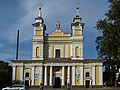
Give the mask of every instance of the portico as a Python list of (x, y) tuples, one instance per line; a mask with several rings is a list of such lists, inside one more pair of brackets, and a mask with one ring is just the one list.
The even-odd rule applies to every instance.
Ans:
[[(33, 63), (29, 66), (31, 66), (31, 70), (32, 71), (30, 76), (28, 77), (24, 76), (24, 78), (28, 78), (26, 79), (30, 80), (31, 84), (30, 84), (31, 86), (43, 84), (45, 86), (53, 86), (57, 85), (55, 83), (57, 79), (57, 83), (61, 84), (58, 86), (67, 86), (68, 84), (74, 86), (86, 86), (84, 85), (89, 84), (89, 86), (95, 86), (96, 84), (99, 85), (103, 85), (101, 84), (102, 80), (102, 73), (100, 73), (102, 69), (102, 62), (101, 64), (96, 61), (96, 60), (92, 62), (89, 60), (83, 61), (75, 61), (71, 62), (70, 60), (66, 60), (66, 62), (62, 63), (62, 61), (57, 61), (59, 62), (54, 61), (50, 60), (52, 61), (47, 61), (47, 63), (43, 64), (38, 64), (40, 63), (33, 64)], [(23, 70), (24, 71), (20, 71), (25, 73), (30, 72), (30, 71), (25, 71), (27, 70), (26, 65), (28, 64), (24, 64), (24, 62), (21, 63), (24, 65), (24, 68), (23, 68), (19, 70)], [(13, 73), (17, 73), (15, 71), (16, 68), (15, 67), (19, 67), (19, 65), (18, 64), (14, 64)], [(91, 63), (92, 64), (88, 64), (88, 61)], [(37, 81), (38, 83), (38, 84), (36, 83)], [(31, 80), (30, 78), (31, 76)], [(21, 76), (20, 77), (21, 79)], [(96, 77), (97, 76), (99, 77)]]

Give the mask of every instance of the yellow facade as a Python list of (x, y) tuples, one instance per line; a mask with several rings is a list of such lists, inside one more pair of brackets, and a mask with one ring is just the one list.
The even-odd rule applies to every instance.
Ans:
[[(13, 73), (12, 80), (17, 80), (24, 81), (26, 85), (33, 86), (40, 86), (40, 84), (44, 85), (45, 86), (56, 87), (60, 87), (64, 86), (68, 87), (69, 85), (72, 86), (85, 87), (87, 88), (91, 86), (101, 86), (103, 85), (102, 76), (102, 61), (97, 59), (84, 59), (83, 56), (83, 30), (84, 22), (83, 24), (80, 17), (77, 13), (76, 15), (76, 16), (71, 24), (71, 33), (67, 34), (62, 31), (60, 26), (60, 22), (58, 21), (55, 28), (55, 31), (50, 34), (45, 34), (46, 26), (42, 17), (40, 15), (42, 14), (39, 14), (38, 18), (34, 19), (37, 21), (33, 25), (34, 30), (32, 42), (32, 60), (13, 60), (12, 63), (13, 69)], [(78, 12), (79, 8), (77, 8), (77, 12)]]
[(99, 66), (96, 66), (96, 84), (99, 85), (99, 79), (100, 81), (99, 74)]
[(16, 80), (20, 80), (20, 68), (19, 65), (16, 69)]

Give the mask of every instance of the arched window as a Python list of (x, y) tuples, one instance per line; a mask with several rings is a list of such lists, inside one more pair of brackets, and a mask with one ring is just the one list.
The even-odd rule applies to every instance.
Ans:
[(89, 72), (86, 72), (86, 77), (90, 77), (90, 76)]
[(36, 57), (40, 57), (40, 51), (39, 47), (36, 47)]
[(29, 72), (26, 72), (25, 75), (25, 77), (29, 77)]
[(80, 51), (78, 45), (75, 49), (75, 56), (78, 57), (80, 56)]

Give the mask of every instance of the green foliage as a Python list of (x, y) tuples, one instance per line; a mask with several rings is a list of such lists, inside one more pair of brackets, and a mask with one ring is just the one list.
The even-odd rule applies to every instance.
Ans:
[(10, 79), (12, 79), (11, 75), (12, 77), (12, 69), (9, 65), (9, 63), (1, 61), (0, 62), (0, 90), (1, 90), (1, 88), (5, 87), (10, 85), (12, 80)]
[(98, 29), (101, 33), (102, 31), (102, 35), (97, 37), (96, 40), (96, 50), (97, 48), (99, 58), (103, 58), (105, 61), (105, 65), (107, 66), (111, 66), (116, 65), (120, 66), (120, 0), (110, 0), (107, 2), (111, 3), (109, 5), (109, 9), (107, 13), (105, 14), (105, 18), (101, 20), (98, 20), (97, 24), (96, 25), (97, 31)]

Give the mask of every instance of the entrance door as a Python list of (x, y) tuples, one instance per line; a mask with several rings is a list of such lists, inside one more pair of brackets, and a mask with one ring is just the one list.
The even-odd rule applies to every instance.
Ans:
[(29, 80), (25, 80), (25, 86), (29, 87)]
[(56, 88), (60, 88), (61, 86), (60, 81), (60, 77), (55, 77), (55, 82), (53, 87)]
[(90, 80), (86, 80), (86, 88), (89, 88), (90, 86)]

